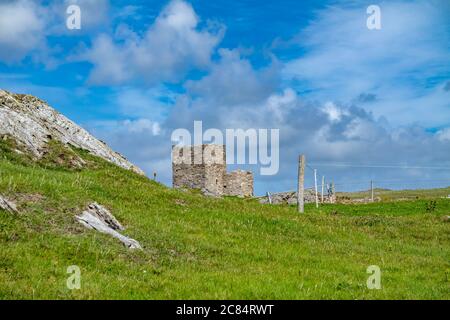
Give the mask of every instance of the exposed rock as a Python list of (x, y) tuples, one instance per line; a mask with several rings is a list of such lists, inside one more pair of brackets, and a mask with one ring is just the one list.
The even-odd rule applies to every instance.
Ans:
[(102, 158), (123, 168), (131, 170), (139, 174), (144, 175), (143, 171), (131, 163), (125, 158), (111, 149), (103, 142), (95, 138), (85, 130), (53, 109), (45, 102), (31, 95), (13, 94), (0, 89), (0, 135), (9, 135), (15, 139), (38, 158), (42, 157), (46, 151), (46, 146), (49, 141), (53, 139), (59, 141), (65, 145), (69, 145), (86, 150), (93, 154)]
[(124, 230), (124, 228), (110, 212), (104, 207), (96, 203), (88, 205), (88, 209), (83, 212), (80, 216), (76, 216), (76, 219), (82, 224), (89, 229), (97, 230), (102, 233), (108, 234), (118, 239), (127, 247), (131, 249), (142, 249), (139, 243), (135, 240), (127, 237), (118, 232), (117, 230)]
[[(297, 196), (296, 192), (292, 191), (293, 192), (290, 192), (270, 193), (270, 200), (271, 204), (296, 204), (297, 202)], [(269, 197), (267, 194), (266, 196), (260, 197), (258, 199), (260, 203), (267, 204), (269, 203)]]
[(102, 206), (97, 203), (93, 203), (88, 206), (88, 212), (102, 221), (109, 227), (114, 230), (119, 230), (121, 231), (125, 229), (118, 221), (109, 211), (109, 210)]
[(13, 213), (17, 213), (18, 211), (16, 206), (13, 202), (9, 201), (0, 195), (0, 209), (2, 209), (8, 212)]
[[(337, 198), (337, 202), (343, 204), (366, 204), (376, 202), (381, 202), (381, 198), (379, 197), (374, 197), (374, 199), (372, 202), (371, 198), (365, 197), (367, 198), (351, 198), (347, 196), (340, 196)], [(397, 199), (397, 201), (408, 201), (412, 199), (404, 198), (400, 198), (402, 199)]]

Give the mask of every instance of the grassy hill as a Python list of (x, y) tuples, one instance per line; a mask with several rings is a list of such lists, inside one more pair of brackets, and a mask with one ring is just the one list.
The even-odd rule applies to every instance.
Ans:
[[(355, 205), (324, 205), (318, 210), (308, 205), (305, 214), (299, 215), (294, 207), (262, 205), (251, 199), (226, 198), (222, 199), (206, 198), (197, 193), (173, 190), (131, 172), (119, 168), (79, 150), (70, 152), (57, 144), (52, 144), (45, 158), (37, 162), (12, 150), (19, 148), (9, 140), (0, 141), (0, 193), (16, 201), (20, 211), (19, 215), (0, 211), (0, 299), (239, 299), (450, 299), (450, 224), (442, 218), (450, 214), (450, 200), (437, 197), (434, 211), (426, 212), (430, 194), (410, 201), (392, 201)], [(143, 250), (128, 250), (116, 239), (84, 228), (73, 217), (94, 201), (106, 206), (127, 229), (123, 233), (141, 242)], [(368, 265), (379, 265), (382, 273), (382, 290), (369, 290), (366, 286)], [(72, 264), (81, 268), (81, 290), (70, 290), (66, 287), (67, 269)], [(75, 169), (70, 165), (78, 155), (88, 162), (84, 169)]]

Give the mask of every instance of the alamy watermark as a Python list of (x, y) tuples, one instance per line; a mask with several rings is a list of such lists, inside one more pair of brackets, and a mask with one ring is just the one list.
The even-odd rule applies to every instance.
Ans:
[(366, 24), (368, 29), (371, 30), (380, 30), (381, 28), (381, 10), (379, 6), (377, 5), (371, 5), (367, 7), (366, 12), (369, 16), (367, 19)]
[(75, 289), (79, 290), (81, 287), (81, 271), (79, 267), (75, 265), (72, 265), (67, 268), (67, 274), (71, 275), (67, 278), (66, 285), (69, 290), (75, 290)]
[(68, 16), (66, 20), (66, 27), (70, 30), (80, 30), (81, 28), (81, 8), (77, 5), (71, 5), (67, 7), (66, 12)]
[(367, 288), (373, 290), (373, 289), (377, 289), (377, 290), (381, 289), (381, 270), (379, 266), (375, 265), (371, 265), (366, 270), (368, 274), (372, 274), (368, 277), (367, 282)]
[[(224, 156), (213, 145), (226, 145), (226, 164), (241, 164), (260, 165), (260, 175), (274, 175), (278, 173), (279, 167), (279, 129), (225, 129), (225, 139), (222, 130), (214, 128), (210, 128), (203, 132), (203, 126), (202, 121), (194, 121), (194, 133), (193, 138), (189, 129), (181, 128), (177, 129), (172, 132), (171, 139), (175, 149), (180, 151), (174, 153), (172, 161), (176, 164), (202, 164), (205, 158), (210, 163), (223, 163)], [(204, 144), (210, 145), (200, 152), (195, 152), (192, 158), (190, 146), (200, 146)]]

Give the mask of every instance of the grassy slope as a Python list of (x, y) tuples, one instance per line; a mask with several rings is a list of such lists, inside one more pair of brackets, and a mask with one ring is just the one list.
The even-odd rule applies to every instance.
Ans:
[[(89, 168), (77, 171), (55, 164), (54, 152), (38, 164), (10, 152), (10, 145), (0, 142), (0, 193), (18, 199), (21, 214), (15, 216), (0, 210), (0, 299), (25, 298), (151, 299), (212, 298), (246, 299), (287, 299), (334, 298), (357, 299), (414, 298), (449, 299), (450, 257), (450, 223), (442, 221), (442, 216), (450, 214), (450, 200), (437, 199), (437, 209), (431, 213), (425, 213), (426, 200), (379, 203), (362, 205), (325, 205), (319, 211), (307, 205), (307, 214), (299, 215), (293, 207), (261, 205), (252, 200), (205, 198), (194, 192), (183, 192), (170, 189), (77, 151), (89, 162)], [(111, 237), (86, 230), (73, 219), (91, 201), (96, 201), (108, 207), (127, 228), (124, 233), (138, 240), (145, 247), (143, 251), (129, 251)], [(82, 271), (81, 290), (67, 290), (66, 285), (66, 268), (71, 265), (78, 265)], [(382, 271), (382, 290), (367, 290), (366, 285), (368, 265), (379, 265)]]

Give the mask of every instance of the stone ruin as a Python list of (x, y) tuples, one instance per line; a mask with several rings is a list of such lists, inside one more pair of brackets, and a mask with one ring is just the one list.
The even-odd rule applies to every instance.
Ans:
[(240, 170), (227, 172), (226, 161), (226, 149), (224, 145), (204, 144), (203, 145), (187, 146), (173, 146), (172, 151), (172, 176), (174, 188), (182, 188), (199, 189), (205, 194), (215, 196), (228, 196), (249, 197), (253, 197), (253, 176), (252, 172)]

